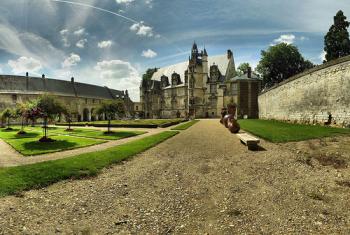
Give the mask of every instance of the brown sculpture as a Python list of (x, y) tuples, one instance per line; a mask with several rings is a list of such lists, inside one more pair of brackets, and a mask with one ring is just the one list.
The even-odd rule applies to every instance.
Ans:
[(226, 108), (223, 108), (221, 113), (222, 117), (220, 121), (225, 127), (229, 129), (231, 133), (238, 133), (240, 129), (240, 127), (236, 119), (235, 118), (236, 110), (237, 108), (235, 104), (230, 104), (227, 106), (227, 110), (226, 112)]

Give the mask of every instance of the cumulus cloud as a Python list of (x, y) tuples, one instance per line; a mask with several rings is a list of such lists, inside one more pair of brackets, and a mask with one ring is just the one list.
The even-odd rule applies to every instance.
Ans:
[(157, 53), (154, 51), (150, 49), (146, 50), (145, 49), (142, 53), (142, 56), (148, 58), (153, 58), (157, 56)]
[(88, 40), (86, 39), (83, 39), (79, 40), (76, 44), (76, 46), (79, 48), (85, 48), (85, 44), (86, 44)]
[(129, 4), (135, 1), (133, 0), (116, 0), (116, 3), (119, 4)]
[(80, 56), (77, 54), (71, 53), (70, 56), (65, 59), (62, 63), (62, 68), (69, 68), (73, 66), (76, 66), (81, 60)]
[(273, 41), (275, 45), (276, 44), (283, 43), (289, 44), (293, 44), (294, 43), (296, 38), (295, 35), (291, 34), (285, 34), (283, 35), (282, 35), (278, 38)]
[(9, 59), (8, 64), (11, 68), (13, 73), (18, 74), (23, 74), (26, 72), (30, 72), (36, 74), (41, 68), (42, 70), (42, 66), (40, 61), (35, 59), (31, 57), (27, 57), (24, 56), (20, 57), (16, 60), (10, 60)]
[(69, 34), (69, 30), (68, 29), (64, 29), (60, 31), (61, 38), (63, 42), (63, 46), (66, 47), (70, 47), (71, 44), (70, 43), (68, 38)]
[(324, 51), (323, 50), (319, 56), (319, 58), (322, 62), (326, 60), (326, 52)]
[(102, 41), (98, 42), (98, 47), (101, 48), (110, 48), (112, 46), (113, 42), (110, 40), (105, 40), (107, 41)]
[(85, 28), (81, 28), (77, 30), (72, 33), (77, 36), (81, 36), (85, 34)]
[(153, 28), (149, 26), (146, 26), (142, 20), (141, 22), (133, 24), (130, 28), (131, 31), (136, 32), (137, 35), (144, 36), (152, 37), (154, 34), (153, 32)]

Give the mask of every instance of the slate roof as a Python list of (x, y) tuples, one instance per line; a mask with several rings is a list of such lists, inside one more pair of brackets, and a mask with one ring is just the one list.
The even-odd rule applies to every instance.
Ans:
[[(188, 68), (188, 61), (187, 61), (161, 68), (155, 73), (153, 75), (151, 80), (155, 80), (160, 81), (162, 75), (164, 75), (170, 78), (174, 71), (179, 74), (180, 74), (182, 82), (183, 80), (184, 82), (184, 74), (185, 72)], [(209, 67), (214, 63), (219, 66), (218, 67), (222, 75), (225, 75), (228, 66), (229, 60), (227, 59), (227, 55), (218, 55), (220, 56), (216, 56), (208, 57), (208, 70), (209, 72)]]
[(46, 78), (20, 76), (4, 75), (0, 75), (0, 93), (26, 93), (33, 94), (50, 93), (55, 95), (90, 98), (105, 99), (111, 99), (124, 96), (124, 91), (115, 90), (104, 87), (88, 84), (76, 82)]

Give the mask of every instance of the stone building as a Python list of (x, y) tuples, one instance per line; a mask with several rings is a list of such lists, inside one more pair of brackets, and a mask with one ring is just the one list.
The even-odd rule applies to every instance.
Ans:
[(124, 101), (127, 112), (129, 114), (133, 112), (133, 103), (130, 99), (127, 91), (121, 91), (99, 86), (76, 82), (71, 77), (71, 81), (58, 80), (46, 78), (44, 74), (41, 78), (35, 77), (30, 77), (27, 72), (27, 76), (20, 76), (0, 75), (0, 113), (7, 107), (15, 107), (17, 103), (26, 102), (37, 98), (43, 94), (50, 94), (58, 97), (61, 102), (69, 106), (72, 110), (76, 110), (75, 121), (85, 121), (104, 120), (104, 116), (98, 116), (94, 111), (102, 101), (107, 100), (119, 99)]
[(207, 118), (220, 117), (221, 109), (229, 103), (236, 103), (238, 107), (237, 112), (239, 117), (246, 116), (250, 118), (258, 118), (258, 104), (257, 99), (261, 86), (261, 81), (256, 74), (252, 73), (251, 69), (241, 76), (237, 76), (233, 54), (231, 50), (227, 50), (227, 55), (209, 57), (206, 49), (199, 51), (195, 42), (192, 47), (191, 54), (188, 61), (162, 68), (156, 71), (150, 80), (143, 80), (140, 87), (140, 98), (146, 118), (171, 118), (178, 117)]

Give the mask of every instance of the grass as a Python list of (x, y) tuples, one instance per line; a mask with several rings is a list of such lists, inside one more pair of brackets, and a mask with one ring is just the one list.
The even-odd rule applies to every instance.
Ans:
[(198, 122), (200, 121), (198, 120), (194, 120), (187, 122), (179, 125), (171, 129), (172, 130), (185, 130), (189, 128)]
[(0, 197), (17, 193), (35, 188), (41, 188), (63, 180), (87, 177), (97, 175), (102, 169), (146, 150), (177, 134), (179, 132), (171, 131), (167, 131), (138, 140), (133, 141), (125, 144), (107, 149), (103, 151), (83, 154), (73, 157), (52, 161), (45, 162), (29, 165), (5, 168), (0, 168)]
[(110, 140), (117, 140), (121, 139), (135, 136), (143, 134), (147, 133), (146, 132), (138, 131), (118, 131), (110, 133), (105, 133), (104, 131), (87, 129), (78, 129), (74, 128), (73, 131), (68, 132), (64, 130), (66, 129), (60, 128), (56, 128), (55, 130), (51, 131), (51, 132), (55, 134), (66, 135), (81, 137)]
[(49, 143), (45, 143), (39, 142), (37, 137), (33, 138), (8, 139), (5, 141), (12, 146), (12, 147), (25, 156), (31, 156), (68, 150), (73, 149), (90, 146), (103, 143), (106, 141), (70, 136), (64, 136), (58, 135), (56, 136), (51, 136), (51, 138), (55, 140), (55, 142)]
[(13, 130), (9, 131), (4, 129), (0, 129), (0, 138), (4, 140), (20, 153), (26, 156), (30, 156), (62, 151), (104, 143), (104, 140), (116, 140), (130, 137), (146, 133), (139, 131), (121, 131), (105, 134), (103, 131), (87, 129), (76, 129), (72, 132), (68, 132), (63, 128), (49, 127), (49, 136), (57, 141), (50, 143), (41, 143), (37, 141), (42, 135), (42, 127), (28, 127), (24, 130), (28, 133), (24, 135), (17, 135), (17, 132), (21, 129), (18, 127), (13, 127)]
[(350, 129), (335, 128), (316, 125), (316, 126), (297, 124), (293, 124), (272, 120), (265, 120), (250, 119), (246, 120), (238, 120), (241, 128), (255, 135), (272, 142), (282, 142), (299, 141), (318, 138), (327, 137), (333, 136), (341, 134), (350, 134)]

